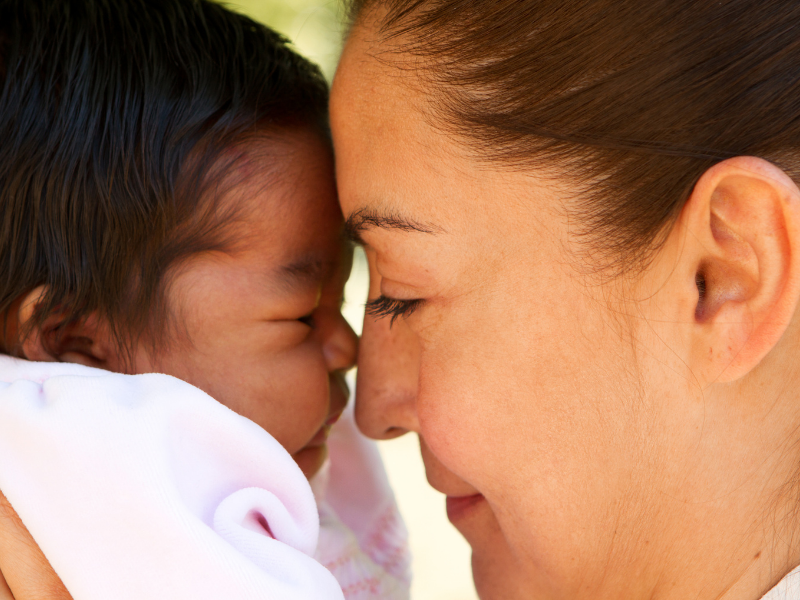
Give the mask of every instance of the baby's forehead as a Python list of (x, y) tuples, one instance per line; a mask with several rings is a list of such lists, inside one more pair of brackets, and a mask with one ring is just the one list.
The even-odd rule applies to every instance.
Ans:
[(256, 140), (238, 145), (228, 150), (216, 166), (224, 197), (218, 210), (230, 229), (229, 236), (232, 248), (238, 254), (246, 255), (263, 270), (269, 270), (275, 279), (285, 281), (292, 286), (327, 279), (349, 263), (351, 252), (343, 234), (343, 219), (338, 202), (333, 171), (333, 159), (330, 147), (317, 133), (301, 132), (284, 133), (277, 137), (261, 136)]
[(220, 191), (226, 196), (246, 201), (257, 197), (258, 202), (250, 202), (250, 210), (290, 210), (297, 205), (296, 194), (311, 186), (316, 186), (319, 193), (335, 192), (335, 179), (333, 165), (333, 151), (330, 142), (317, 132), (305, 128), (296, 130), (266, 131), (238, 141), (223, 150), (215, 160), (207, 177), (214, 179), (218, 182)]
[(238, 141), (217, 154), (205, 173), (202, 187), (223, 204), (228, 212), (257, 217), (264, 212), (276, 221), (298, 219), (298, 213), (309, 213), (309, 207), (314, 211), (339, 211), (336, 195), (332, 149), (322, 136), (314, 132), (301, 130), (275, 133), (260, 133), (255, 137)]

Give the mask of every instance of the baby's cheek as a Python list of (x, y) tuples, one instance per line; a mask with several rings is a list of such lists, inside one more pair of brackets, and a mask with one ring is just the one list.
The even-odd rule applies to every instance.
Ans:
[(273, 383), (270, 395), (271, 399), (264, 407), (267, 413), (264, 420), (270, 423), (265, 428), (271, 434), (292, 454), (296, 452), (308, 444), (324, 424), (328, 417), (330, 398), (329, 378), (321, 353), (299, 349), (287, 356), (277, 364), (272, 372)]

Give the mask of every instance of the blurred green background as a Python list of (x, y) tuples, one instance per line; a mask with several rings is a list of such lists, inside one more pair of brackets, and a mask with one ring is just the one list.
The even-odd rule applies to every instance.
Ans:
[(343, 14), (342, 4), (337, 0), (229, 0), (220, 3), (239, 12), (246, 14), (282, 33), (292, 41), (299, 52), (309, 58), (320, 66), (328, 79), (332, 78), (341, 49)]

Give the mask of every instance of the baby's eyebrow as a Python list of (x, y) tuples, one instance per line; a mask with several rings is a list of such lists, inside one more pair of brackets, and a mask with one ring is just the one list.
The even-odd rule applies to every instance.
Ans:
[(306, 278), (312, 278), (320, 276), (325, 269), (330, 265), (330, 261), (325, 261), (319, 258), (307, 257), (281, 267), (281, 271), (286, 275), (291, 277)]
[(345, 223), (344, 232), (347, 239), (356, 244), (365, 245), (361, 233), (373, 227), (411, 232), (417, 232), (429, 234), (436, 234), (442, 232), (441, 228), (428, 224), (424, 224), (395, 212), (390, 212), (372, 208), (360, 208), (350, 214)]
[(331, 269), (333, 265), (332, 261), (323, 259), (318, 257), (305, 257), (284, 265), (280, 266), (277, 272), (277, 276), (280, 281), (288, 287), (294, 290), (301, 288), (305, 288), (317, 285)]

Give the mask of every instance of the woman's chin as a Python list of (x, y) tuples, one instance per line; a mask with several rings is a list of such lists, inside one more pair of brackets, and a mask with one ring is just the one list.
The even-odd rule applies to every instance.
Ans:
[(293, 454), (293, 458), (308, 479), (312, 478), (322, 467), (328, 455), (327, 445), (323, 444), (316, 446), (308, 446)]
[[(465, 538), (472, 548), (472, 568), (475, 587), (481, 600), (529, 600), (533, 598), (550, 598), (552, 594), (546, 593), (541, 581), (532, 581), (531, 574), (520, 562), (510, 546), (489, 503), (481, 495), (480, 499), (464, 499), (461, 506), (448, 506), (448, 514), (452, 523)], [(532, 590), (539, 591), (532, 595)]]
[(474, 584), (480, 600), (529, 600), (533, 598), (548, 598), (553, 596), (533, 593), (537, 586), (533, 586), (525, 580), (523, 574), (507, 549), (508, 554), (501, 551), (491, 551), (487, 549), (473, 550), (472, 561), (472, 568)]

